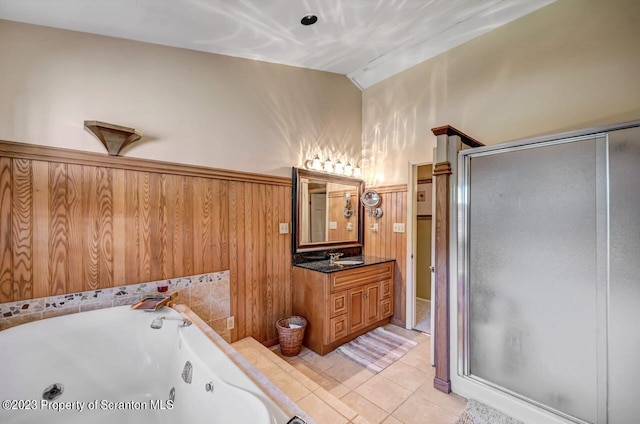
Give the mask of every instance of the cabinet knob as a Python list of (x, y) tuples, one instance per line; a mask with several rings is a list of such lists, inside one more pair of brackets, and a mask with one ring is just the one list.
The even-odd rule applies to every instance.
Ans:
[(364, 296), (363, 294), (364, 298), (368, 298), (368, 294), (364, 294)]

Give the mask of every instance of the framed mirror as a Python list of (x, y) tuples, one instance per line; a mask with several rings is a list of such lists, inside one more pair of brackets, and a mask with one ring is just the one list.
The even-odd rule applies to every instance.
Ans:
[(360, 200), (364, 187), (364, 182), (358, 179), (302, 169), (294, 167), (292, 173), (292, 253), (298, 253), (332, 248), (355, 247), (363, 245), (363, 209), (360, 204)]

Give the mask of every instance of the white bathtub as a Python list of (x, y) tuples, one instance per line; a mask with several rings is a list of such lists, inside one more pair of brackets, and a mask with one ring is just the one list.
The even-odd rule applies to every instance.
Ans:
[[(3, 403), (0, 412), (0, 424), (44, 423), (185, 423), (194, 424), (239, 423), (284, 424), (290, 419), (195, 325), (180, 327), (180, 321), (165, 320), (161, 329), (152, 329), (149, 324), (159, 316), (185, 317), (173, 309), (163, 308), (157, 312), (147, 313), (124, 306), (70, 315), (29, 323), (0, 332), (0, 399)], [(51, 402), (43, 401), (43, 391), (53, 383), (63, 384), (63, 394)], [(181, 375), (187, 360), (192, 364), (192, 382), (185, 383)], [(169, 401), (171, 388), (175, 388), (174, 402)], [(212, 383), (213, 391), (205, 390), (206, 383)]]

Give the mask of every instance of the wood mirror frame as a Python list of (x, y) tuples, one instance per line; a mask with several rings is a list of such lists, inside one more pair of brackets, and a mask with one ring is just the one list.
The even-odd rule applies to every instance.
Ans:
[[(321, 172), (317, 172), (293, 167), (292, 170), (292, 253), (297, 253), (308, 252), (336, 248), (359, 247), (363, 247), (364, 221), (364, 217), (363, 208), (360, 203), (360, 198), (364, 189), (364, 181), (359, 179), (343, 176), (334, 175)], [(300, 203), (302, 197), (300, 192), (302, 178), (324, 181), (331, 183), (353, 186), (356, 192), (356, 196), (352, 196), (351, 203), (351, 207), (354, 211), (353, 215), (357, 218), (357, 237), (353, 240), (310, 242), (303, 241), (301, 227), (301, 207)]]

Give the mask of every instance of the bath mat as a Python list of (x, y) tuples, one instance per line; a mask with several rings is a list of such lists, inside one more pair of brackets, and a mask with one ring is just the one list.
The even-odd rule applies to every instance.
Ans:
[(405, 338), (381, 327), (378, 327), (337, 348), (336, 351), (350, 359), (364, 366), (374, 373), (378, 373), (390, 365), (418, 344), (416, 342)]
[(466, 407), (456, 422), (456, 424), (523, 424), (522, 422), (514, 419), (488, 406), (473, 399), (469, 399)]

